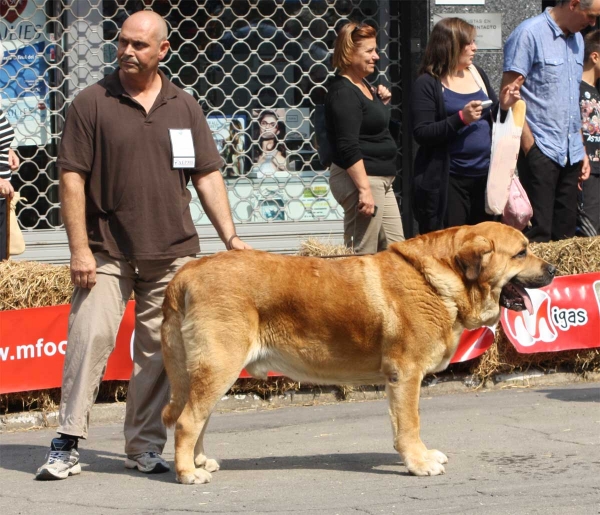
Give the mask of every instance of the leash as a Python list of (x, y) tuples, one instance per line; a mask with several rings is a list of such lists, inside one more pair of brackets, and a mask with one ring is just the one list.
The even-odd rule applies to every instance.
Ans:
[(343, 258), (352, 257), (369, 256), (377, 254), (375, 253), (360, 253), (356, 254), (344, 254), (336, 255), (314, 256), (303, 256), (306, 257), (315, 257), (323, 259), (328, 259)]

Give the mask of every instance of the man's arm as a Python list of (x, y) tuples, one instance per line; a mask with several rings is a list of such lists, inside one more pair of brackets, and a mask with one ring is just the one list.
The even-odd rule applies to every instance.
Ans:
[(85, 288), (92, 288), (96, 282), (96, 263), (90, 248), (87, 235), (85, 209), (86, 200), (85, 195), (85, 188), (86, 176), (82, 173), (61, 169), (59, 183), (59, 191), (61, 202), (61, 213), (67, 234), (71, 253), (70, 266), (71, 278), (74, 285)]
[(249, 249), (253, 247), (243, 242), (236, 234), (234, 225), (228, 200), (226, 187), (219, 169), (211, 172), (192, 175), (191, 179), (203, 207), (211, 222), (217, 231), (221, 240), (225, 243), (228, 250), (237, 249)]
[[(502, 82), (500, 90), (503, 91), (505, 87), (509, 86), (509, 90), (520, 89), (526, 79), (520, 74), (516, 72), (508, 72), (504, 72), (502, 78)], [(525, 121), (521, 138), (521, 148), (526, 156), (535, 142), (535, 140), (526, 120)]]
[(584, 150), (584, 157), (582, 165), (579, 176), (579, 182), (578, 186), (579, 190), (582, 190), (582, 182), (588, 179), (590, 175), (591, 171), (591, 167), (589, 159), (587, 152), (586, 145), (585, 136), (582, 128), (581, 133), (583, 142)]

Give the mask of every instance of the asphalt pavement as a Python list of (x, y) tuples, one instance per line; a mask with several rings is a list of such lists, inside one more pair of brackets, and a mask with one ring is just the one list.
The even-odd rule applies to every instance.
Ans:
[[(423, 514), (600, 514), (600, 382), (568, 385), (448, 394), (421, 398), (422, 437), (427, 446), (445, 452), (449, 458), (445, 475), (432, 477), (410, 477), (392, 446), (392, 433), (385, 400), (214, 413), (205, 438), (207, 454), (222, 463), (211, 484), (186, 486), (175, 483), (175, 472), (148, 476), (124, 468), (122, 422), (96, 423), (91, 429), (89, 440), (80, 444), (83, 474), (62, 481), (38, 482), (33, 479), (34, 470), (43, 462), (54, 431), (50, 429), (6, 432), (0, 435), (0, 514), (182, 514), (196, 513), (219, 514)], [(173, 441), (171, 433), (163, 456), (173, 464)]]

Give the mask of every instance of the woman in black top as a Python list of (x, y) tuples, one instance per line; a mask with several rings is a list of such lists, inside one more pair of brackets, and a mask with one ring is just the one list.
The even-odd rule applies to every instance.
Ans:
[[(414, 85), (410, 104), (414, 139), (420, 146), (415, 159), (413, 188), (414, 212), (421, 233), (464, 224), (475, 224), (491, 218), (485, 211), (485, 192), (491, 152), (491, 126), (500, 106), (505, 111), (520, 98), (520, 91), (511, 85), (504, 88), (499, 102), (487, 76), (482, 69), (472, 64), (477, 47), (475, 43), (475, 27), (460, 18), (446, 18), (437, 23), (432, 30), (421, 65), (420, 75)], [(481, 102), (492, 100), (491, 106), (485, 107)]]
[(391, 99), (391, 92), (381, 85), (376, 89), (366, 83), (365, 78), (374, 72), (379, 57), (376, 48), (376, 30), (367, 24), (348, 23), (341, 28), (335, 43), (332, 65), (339, 71), (329, 86), (325, 104), (327, 135), (333, 151), (332, 164), (330, 168), (330, 188), (334, 197), (344, 210), (344, 242), (357, 253), (373, 253), (386, 248), (389, 243), (404, 239), (399, 209), (392, 187), (397, 172), (396, 165), (397, 148), (389, 130), (390, 111), (387, 105)]

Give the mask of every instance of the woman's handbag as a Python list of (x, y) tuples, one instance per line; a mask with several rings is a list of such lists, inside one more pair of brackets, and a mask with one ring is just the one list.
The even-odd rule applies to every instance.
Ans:
[(525, 121), (526, 105), (524, 101), (520, 100), (508, 111), (505, 121), (501, 122), (499, 109), (497, 119), (493, 126), (490, 162), (486, 191), (486, 213), (493, 215), (503, 215), (511, 190), (519, 152), (521, 135)]
[(8, 222), (8, 231), (9, 241), (8, 256), (18, 255), (23, 253), (25, 250), (25, 241), (17, 220), (16, 211), (16, 203), (20, 200), (24, 198), (16, 191), (8, 207), (7, 214), (9, 219)]
[(521, 230), (528, 226), (529, 222), (533, 215), (533, 210), (527, 195), (519, 180), (517, 175), (513, 175), (509, 190), (508, 198), (502, 216), (502, 222), (515, 228)]

